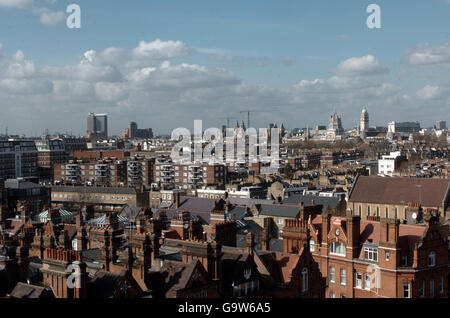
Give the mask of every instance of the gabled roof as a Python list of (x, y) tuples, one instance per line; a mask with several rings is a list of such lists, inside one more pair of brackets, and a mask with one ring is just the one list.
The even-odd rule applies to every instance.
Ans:
[(264, 253), (256, 254), (259, 258), (263, 267), (270, 275), (275, 281), (287, 284), (291, 282), (293, 272), (300, 262), (301, 254), (293, 254), (274, 252)]
[(13, 298), (55, 298), (55, 296), (51, 288), (32, 285), (30, 285), (23, 283), (19, 282), (14, 288), (10, 295)]
[(391, 177), (359, 176), (356, 180), (349, 198), (349, 202), (363, 202), (368, 203), (391, 204), (407, 205), (409, 203), (422, 203), (423, 206), (436, 207), (442, 206), (443, 203), (448, 194), (450, 187), (450, 179), (444, 179), (413, 178)]

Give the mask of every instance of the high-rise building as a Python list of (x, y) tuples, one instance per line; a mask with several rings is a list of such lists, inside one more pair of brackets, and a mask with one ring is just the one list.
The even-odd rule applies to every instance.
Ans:
[(388, 132), (395, 133), (393, 134), (398, 133), (402, 136), (407, 137), (411, 134), (415, 134), (419, 133), (420, 129), (420, 123), (418, 122), (395, 122), (395, 121), (388, 124)]
[(447, 126), (446, 128), (446, 121), (437, 121), (436, 124), (436, 129), (439, 130), (446, 130)]
[(99, 114), (89, 113), (87, 117), (87, 134), (88, 138), (96, 137), (99, 138), (107, 138), (108, 136), (107, 114)]

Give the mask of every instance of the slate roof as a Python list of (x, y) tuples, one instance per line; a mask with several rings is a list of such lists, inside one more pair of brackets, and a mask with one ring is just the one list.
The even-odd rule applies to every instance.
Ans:
[(247, 209), (246, 207), (238, 206), (232, 206), (228, 211), (228, 213), (229, 217), (233, 220), (239, 220), (243, 219), (247, 211)]
[[(195, 212), (210, 212), (214, 209), (215, 205), (215, 199), (205, 198), (189, 197), (181, 196), (178, 208), (178, 210), (185, 210)], [(171, 208), (175, 210), (175, 204), (172, 204)]]
[(279, 217), (284, 217), (297, 218), (299, 214), (300, 210), (298, 206), (292, 205), (274, 205), (276, 204), (268, 205), (262, 205), (257, 204), (256, 207), (258, 210), (260, 215), (272, 216)]
[(127, 205), (126, 205), (119, 214), (119, 218), (121, 217), (129, 221), (134, 221), (139, 214), (140, 210), (141, 212), (141, 207), (131, 207)]
[(441, 206), (447, 195), (450, 190), (450, 179), (407, 178), (395, 177), (377, 177), (359, 176), (354, 185), (349, 197), (349, 202), (357, 202), (405, 205), (409, 203), (419, 203), (419, 195), (422, 206), (429, 206), (436, 207)]
[(55, 298), (55, 296), (51, 288), (32, 285), (30, 285), (23, 283), (19, 282), (14, 288), (12, 292), (10, 294), (11, 297), (16, 298)]
[(137, 194), (137, 190), (133, 188), (117, 187), (94, 187), (74, 186), (52, 186), (51, 188), (52, 192), (67, 192), (90, 193), (97, 193), (118, 194)]
[(8, 179), (4, 182), (4, 186), (5, 188), (16, 189), (25, 189), (44, 188), (41, 185), (27, 181), (16, 179)]
[(121, 287), (126, 279), (126, 275), (127, 271), (123, 270), (119, 273), (114, 273), (101, 270), (100, 269), (88, 283), (88, 295), (93, 298), (112, 298)]
[(339, 203), (339, 198), (333, 197), (324, 197), (320, 196), (308, 195), (295, 194), (283, 200), (283, 203), (286, 204), (298, 205), (301, 202), (303, 202), (305, 206), (310, 206), (312, 205), (312, 201), (314, 201), (315, 205), (319, 205), (328, 206), (335, 208)]

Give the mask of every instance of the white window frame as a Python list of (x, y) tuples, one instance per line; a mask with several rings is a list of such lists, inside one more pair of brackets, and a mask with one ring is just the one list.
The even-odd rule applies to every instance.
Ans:
[[(403, 283), (403, 298), (412, 298), (411, 297), (410, 283)], [(407, 296), (405, 297), (405, 292), (407, 292)], [(404, 288), (407, 287), (407, 289)]]
[(432, 267), (436, 266), (436, 253), (433, 251), (429, 253), (428, 258), (428, 267)]
[(330, 283), (335, 283), (335, 267), (330, 267)]
[[(340, 242), (332, 242), (330, 246), (330, 254), (335, 255), (342, 256), (346, 256), (346, 249), (345, 245)], [(337, 253), (336, 250), (336, 245), (338, 245), (338, 244), (344, 248), (344, 253)]]
[(340, 270), (340, 284), (344, 286), (346, 285), (346, 269), (342, 268)]
[(370, 275), (366, 273), (364, 275), (364, 289), (366, 290), (370, 290), (371, 286), (370, 281)]
[(362, 287), (362, 273), (358, 272), (356, 272), (355, 275), (355, 287), (361, 289)]

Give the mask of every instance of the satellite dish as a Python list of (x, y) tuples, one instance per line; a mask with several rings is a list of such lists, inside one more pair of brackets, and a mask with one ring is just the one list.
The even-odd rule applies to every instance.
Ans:
[(413, 219), (417, 219), (417, 213), (413, 213), (412, 216)]

